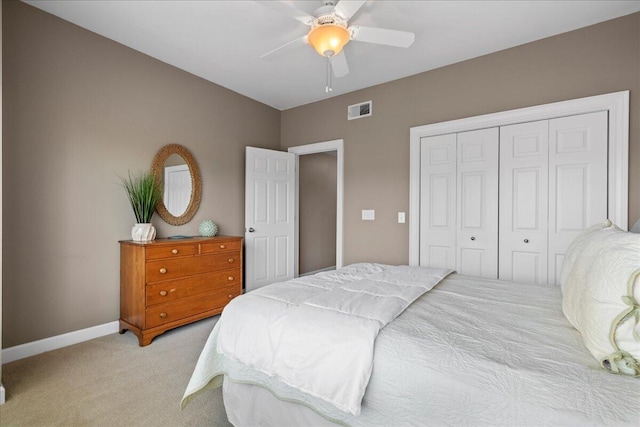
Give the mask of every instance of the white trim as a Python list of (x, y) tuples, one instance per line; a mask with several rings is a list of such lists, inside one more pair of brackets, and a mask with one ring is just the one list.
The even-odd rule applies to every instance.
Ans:
[(5, 388), (0, 383), (0, 405), (5, 403), (6, 401), (6, 397)]
[(108, 335), (119, 332), (119, 321), (114, 321), (108, 323), (51, 337), (36, 341), (7, 348), (2, 350), (2, 363), (4, 364), (42, 353)]
[[(337, 194), (336, 217), (336, 267), (339, 268), (343, 267), (343, 238), (344, 184), (344, 141), (341, 139), (299, 146), (289, 148), (288, 152), (296, 154), (296, 175), (298, 172), (298, 156), (302, 155), (336, 151), (337, 153)], [(298, 186), (296, 186), (296, 222), (295, 249), (297, 254), (298, 248), (299, 215), (298, 196)], [(298, 260), (296, 257), (294, 270), (297, 278), (299, 270)], [(296, 177), (296, 183), (298, 183), (298, 177)]]
[(628, 228), (628, 160), (629, 138), (629, 90), (613, 93), (495, 113), (421, 126), (410, 128), (410, 205), (409, 214), (409, 265), (419, 265), (420, 171), (420, 139), (424, 137), (507, 125), (600, 111), (607, 111), (609, 115), (609, 152), (608, 167), (609, 173), (608, 192), (609, 196), (608, 207), (609, 217), (616, 225), (625, 230)]

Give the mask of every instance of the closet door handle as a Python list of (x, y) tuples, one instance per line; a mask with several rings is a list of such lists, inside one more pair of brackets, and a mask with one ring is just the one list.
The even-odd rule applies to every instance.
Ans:
[(529, 243), (529, 239), (524, 239), (524, 243), (526, 244)]
[(477, 239), (475, 237), (471, 237), (471, 240), (474, 241)]

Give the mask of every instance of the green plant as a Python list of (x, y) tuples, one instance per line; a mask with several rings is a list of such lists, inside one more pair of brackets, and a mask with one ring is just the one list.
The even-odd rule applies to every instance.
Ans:
[(150, 223), (157, 204), (160, 199), (162, 192), (160, 184), (153, 173), (149, 172), (141, 172), (137, 175), (132, 176), (130, 171), (127, 177), (120, 177), (123, 186), (126, 192), (134, 212), (137, 223)]

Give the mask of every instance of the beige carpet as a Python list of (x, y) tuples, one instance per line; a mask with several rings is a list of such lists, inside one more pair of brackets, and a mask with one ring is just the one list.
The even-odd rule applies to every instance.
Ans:
[(7, 402), (0, 406), (0, 426), (230, 426), (225, 413), (220, 389), (208, 390), (197, 396), (182, 412), (178, 406), (204, 344), (218, 316), (167, 332), (155, 338), (151, 345), (139, 348), (137, 338), (131, 333), (111, 335), (2, 365), (2, 381), (7, 393)]

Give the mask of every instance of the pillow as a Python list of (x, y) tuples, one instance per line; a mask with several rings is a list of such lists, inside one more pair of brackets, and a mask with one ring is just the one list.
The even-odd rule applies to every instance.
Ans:
[(581, 332), (585, 345), (602, 366), (611, 372), (636, 376), (640, 375), (640, 280), (640, 235), (623, 231), (608, 221), (588, 228), (571, 243), (566, 254), (561, 275), (561, 285), (563, 297), (562, 305), (564, 314), (571, 324)]

